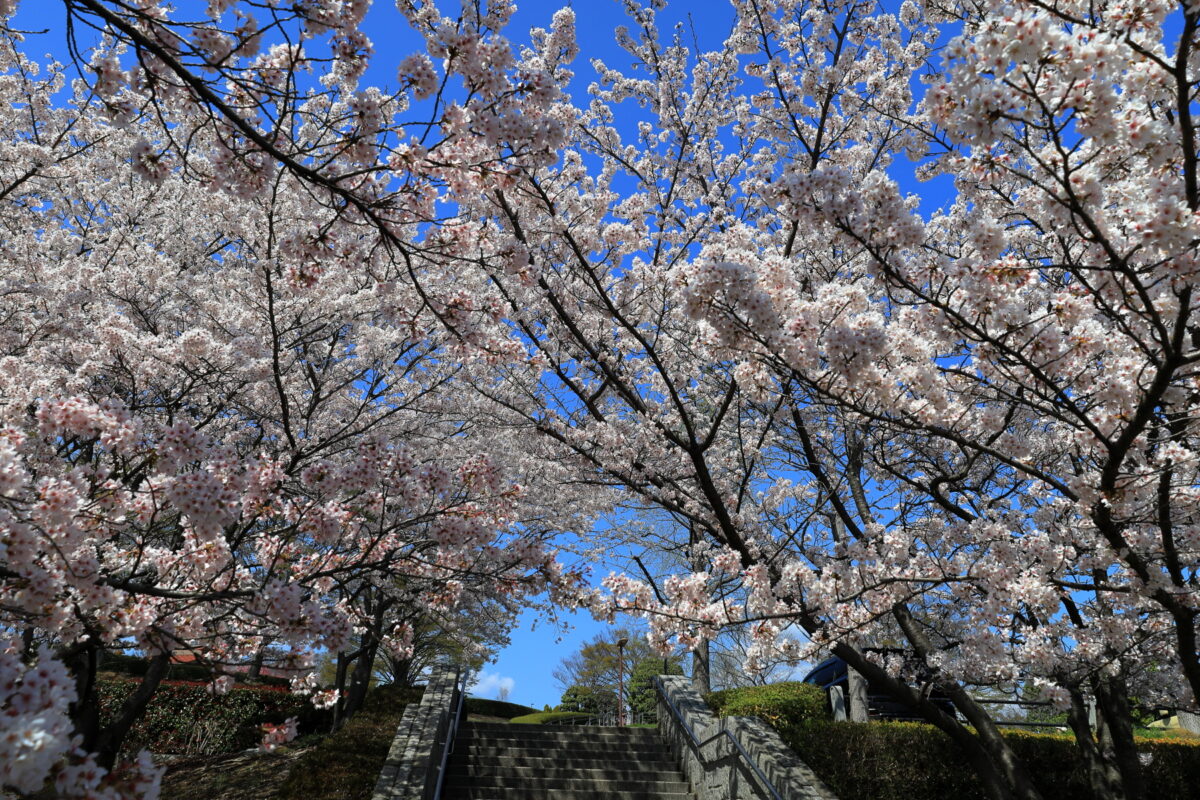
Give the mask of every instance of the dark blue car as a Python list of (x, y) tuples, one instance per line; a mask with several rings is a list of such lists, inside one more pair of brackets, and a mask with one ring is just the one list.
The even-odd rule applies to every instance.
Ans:
[[(895, 699), (884, 691), (867, 683), (868, 715), (872, 718), (895, 720), (924, 720), (917, 710)], [(814, 684), (820, 687), (828, 693), (829, 689), (836, 686), (841, 687), (845, 698), (849, 698), (848, 665), (841, 657), (833, 656), (821, 662), (803, 678), (803, 682)], [(951, 717), (955, 715), (954, 707), (948, 696), (934, 688), (929, 698)]]

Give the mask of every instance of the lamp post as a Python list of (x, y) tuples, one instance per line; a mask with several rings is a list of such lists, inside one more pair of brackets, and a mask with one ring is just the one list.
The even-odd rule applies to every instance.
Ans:
[(617, 726), (625, 726), (623, 675), (624, 660), (623, 651), (628, 642), (628, 638), (622, 638), (617, 641), (618, 651), (618, 686), (617, 709)]

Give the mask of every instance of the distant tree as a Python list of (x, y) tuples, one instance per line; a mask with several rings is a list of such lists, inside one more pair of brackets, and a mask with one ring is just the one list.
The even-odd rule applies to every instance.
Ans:
[[(623, 670), (626, 707), (633, 710), (637, 702), (649, 712), (654, 706), (651, 678), (658, 673), (684, 674), (680, 660), (676, 655), (664, 657), (657, 654), (640, 634), (627, 628), (614, 628), (602, 633), (563, 660), (553, 674), (564, 690), (559, 710), (589, 713), (607, 713), (616, 711), (616, 699)], [(623, 650), (617, 644), (622, 639), (627, 640)]]
[(616, 708), (616, 690), (599, 690), (595, 688), (573, 685), (566, 689), (556, 710), (592, 714), (613, 713)]
[(375, 673), (378, 680), (405, 686), (414, 686), (433, 665), (440, 662), (454, 663), (477, 669), (493, 654), (507, 645), (514, 620), (514, 611), (499, 602), (480, 598), (466, 603), (455, 612), (434, 614), (416, 608), (407, 622), (412, 628), (411, 651), (398, 653), (382, 649), (375, 663)]
[(663, 658), (654, 657), (644, 659), (636, 665), (627, 683), (629, 703), (628, 707), (631, 714), (638, 715), (652, 715), (656, 713), (657, 702), (653, 679), (656, 675), (684, 675), (684, 670), (678, 657)]

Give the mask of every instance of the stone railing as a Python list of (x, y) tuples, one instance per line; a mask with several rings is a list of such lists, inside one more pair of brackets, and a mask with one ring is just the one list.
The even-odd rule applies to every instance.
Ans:
[(371, 800), (433, 800), (452, 713), (457, 706), (460, 678), (459, 670), (451, 666), (435, 669), (425, 689), (420, 703), (410, 704), (405, 710), (376, 784)]
[(655, 681), (658, 692), (658, 729), (671, 748), (700, 800), (838, 800), (835, 796), (769, 726), (757, 719), (744, 717), (717, 718), (701, 696), (684, 677), (658, 676)]

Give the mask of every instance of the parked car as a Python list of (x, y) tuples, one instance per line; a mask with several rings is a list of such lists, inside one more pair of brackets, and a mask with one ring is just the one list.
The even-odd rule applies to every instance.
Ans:
[[(916, 709), (894, 698), (889, 694), (868, 682), (867, 688), (868, 704), (868, 716), (872, 718), (891, 720), (924, 720)], [(821, 662), (803, 678), (803, 682), (817, 685), (828, 693), (829, 689), (836, 686), (841, 687), (845, 697), (849, 698), (849, 686), (848, 665), (841, 657), (833, 656)], [(935, 688), (929, 696), (948, 715), (955, 716), (955, 710), (948, 696)]]

